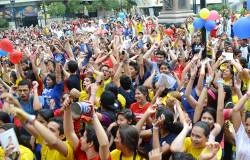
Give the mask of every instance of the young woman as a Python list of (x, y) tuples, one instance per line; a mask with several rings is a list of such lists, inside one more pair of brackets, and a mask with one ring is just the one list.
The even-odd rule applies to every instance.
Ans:
[[(196, 123), (195, 122), (193, 128), (191, 123), (184, 122), (183, 125), (183, 129), (179, 135), (174, 140), (171, 145), (171, 151), (174, 152), (183, 152), (190, 153), (194, 158), (198, 159), (202, 159), (201, 157), (209, 154), (210, 156), (210, 152), (212, 152), (211, 157), (208, 159), (220, 159), (222, 155), (222, 151), (220, 148), (218, 143), (214, 143), (216, 144), (216, 150), (208, 150), (206, 144), (208, 141), (210, 130), (209, 125), (205, 122), (200, 121)], [(191, 130), (191, 132), (190, 137), (186, 137), (190, 130)]]
[(135, 96), (136, 102), (132, 104), (131, 104), (130, 108), (133, 113), (135, 114), (137, 122), (140, 119), (147, 109), (151, 104), (149, 101), (149, 94), (147, 88), (143, 86), (139, 86), (139, 88), (138, 86), (135, 92)]
[(107, 130), (107, 131), (111, 133), (110, 143), (110, 147), (113, 149), (115, 149), (114, 141), (114, 137), (116, 137), (117, 130), (118, 130), (120, 126), (129, 125), (134, 125), (135, 123), (135, 117), (131, 110), (129, 109), (122, 109), (121, 111), (117, 113), (116, 120), (116, 121), (110, 124)]
[(48, 74), (46, 78), (45, 84), (45, 88), (43, 90), (42, 95), (44, 98), (44, 108), (48, 108), (53, 110), (59, 108), (60, 108), (60, 102), (63, 92), (63, 85), (61, 73), (61, 67), (59, 63), (57, 63), (56, 66), (56, 70), (55, 74), (53, 73)]
[(144, 160), (143, 156), (141, 155), (139, 150), (137, 148), (139, 140), (139, 134), (138, 130), (134, 127), (129, 125), (124, 125), (119, 128), (116, 134), (116, 137), (114, 141), (116, 146), (116, 149), (115, 149), (110, 152), (109, 147), (110, 146), (106, 146), (104, 156), (105, 154), (105, 159), (114, 160), (131, 160), (129, 159), (138, 160)]
[[(172, 142), (180, 131), (181, 130), (175, 122), (174, 124), (174, 116), (172, 112), (168, 109), (163, 108), (158, 108), (156, 112), (156, 107), (150, 106), (146, 112), (144, 114), (141, 120), (136, 124), (136, 128), (139, 130), (140, 134), (141, 137), (144, 138), (151, 137), (150, 143), (145, 143), (144, 145), (146, 152), (148, 152), (153, 149), (151, 148), (153, 147), (155, 142), (153, 138), (153, 130), (152, 128), (144, 130), (141, 130), (141, 129), (145, 122), (152, 114), (156, 114), (156, 118), (153, 124), (153, 129), (156, 125), (159, 129), (158, 133), (159, 135), (159, 142), (160, 150), (165, 158), (170, 151), (170, 146)], [(177, 106), (178, 105), (177, 103), (179, 102), (176, 102)]]
[(248, 160), (250, 157), (250, 147), (249, 149), (250, 141), (250, 112), (248, 111), (244, 113), (246, 114), (241, 114), (241, 111), (245, 103), (250, 97), (250, 90), (248, 89), (247, 93), (243, 95), (239, 101), (233, 109), (232, 120), (233, 125), (236, 132), (235, 140), (236, 144), (236, 159), (244, 160)]

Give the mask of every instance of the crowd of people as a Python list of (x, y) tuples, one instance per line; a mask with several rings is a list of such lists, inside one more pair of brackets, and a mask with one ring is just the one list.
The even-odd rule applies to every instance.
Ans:
[[(19, 153), (13, 156), (13, 144), (0, 148), (0, 159), (43, 160), (135, 160), (143, 159), (158, 160), (221, 160), (250, 160), (250, 62), (249, 58), (250, 52), (249, 40), (235, 37), (231, 28), (237, 18), (232, 12), (231, 17), (217, 21), (217, 27), (209, 34), (207, 44), (202, 43), (201, 31), (193, 28), (193, 17), (188, 17), (184, 23), (179, 25), (172, 24), (169, 28), (159, 24), (156, 17), (143, 17), (129, 15), (123, 18), (113, 19), (78, 19), (62, 22), (53, 22), (41, 28), (37, 26), (25, 27), (0, 31), (0, 38), (7, 38), (13, 42), (15, 49), (22, 52), (22, 60), (16, 64), (12, 64), (7, 56), (1, 56), (0, 61), (0, 134), (13, 127), (19, 143)], [(223, 22), (227, 20), (226, 27)]]

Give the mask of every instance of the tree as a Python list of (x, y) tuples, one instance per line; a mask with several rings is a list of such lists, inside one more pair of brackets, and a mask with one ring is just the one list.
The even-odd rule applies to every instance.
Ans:
[(67, 3), (67, 12), (71, 14), (83, 13), (84, 12), (84, 8), (82, 4), (81, 5), (81, 0), (69, 0)]
[(122, 7), (128, 11), (134, 7), (132, 6), (136, 6), (138, 4), (133, 0), (124, 0), (123, 3)]
[(120, 6), (119, 0), (93, 0), (92, 6), (93, 6), (98, 10), (105, 10), (109, 11), (113, 9), (114, 10), (119, 10)]
[(66, 11), (66, 6), (61, 2), (54, 2), (49, 5), (48, 6), (48, 13), (52, 16), (56, 16), (56, 17), (60, 16), (64, 16)]

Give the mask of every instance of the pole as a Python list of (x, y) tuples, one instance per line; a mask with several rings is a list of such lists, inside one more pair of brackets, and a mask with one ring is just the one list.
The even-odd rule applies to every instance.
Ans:
[(45, 5), (45, 0), (43, 0), (43, 9), (44, 15), (45, 27), (47, 24), (47, 15)]
[(12, 22), (14, 22), (15, 26), (16, 29), (17, 27), (16, 23), (16, 19), (15, 6), (15, 0), (10, 0), (12, 11)]
[[(204, 45), (204, 50), (202, 54), (202, 58), (206, 57), (207, 51), (207, 43), (206, 30), (204, 26), (202, 29), (202, 41)], [(206, 0), (200, 0), (200, 8), (203, 9), (201, 8), (206, 8), (207, 4), (206, 5)]]
[(196, 0), (193, 0), (193, 11), (196, 15), (197, 11), (197, 7)]

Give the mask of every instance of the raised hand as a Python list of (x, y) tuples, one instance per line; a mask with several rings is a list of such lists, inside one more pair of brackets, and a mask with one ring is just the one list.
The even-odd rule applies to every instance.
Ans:
[(216, 157), (218, 150), (219, 152), (220, 146), (218, 142), (212, 142), (214, 143), (208, 142), (206, 145), (205, 150), (204, 148), (200, 155), (200, 160), (217, 160), (217, 157)]
[(33, 90), (37, 89), (39, 85), (37, 81), (33, 81), (32, 83), (33, 87)]
[(153, 105), (149, 106), (146, 112), (146, 113), (150, 115), (156, 113), (157, 109), (157, 105)]
[(12, 104), (17, 107), (21, 108), (21, 106), (19, 102), (12, 94), (8, 93), (2, 93), (0, 97), (2, 98), (0, 99), (4, 99), (4, 102), (6, 102), (10, 104)]
[(149, 160), (161, 160), (162, 158), (162, 153), (160, 152), (160, 148), (155, 148), (157, 149), (152, 149), (154, 150), (150, 151), (148, 155), (149, 155)]

